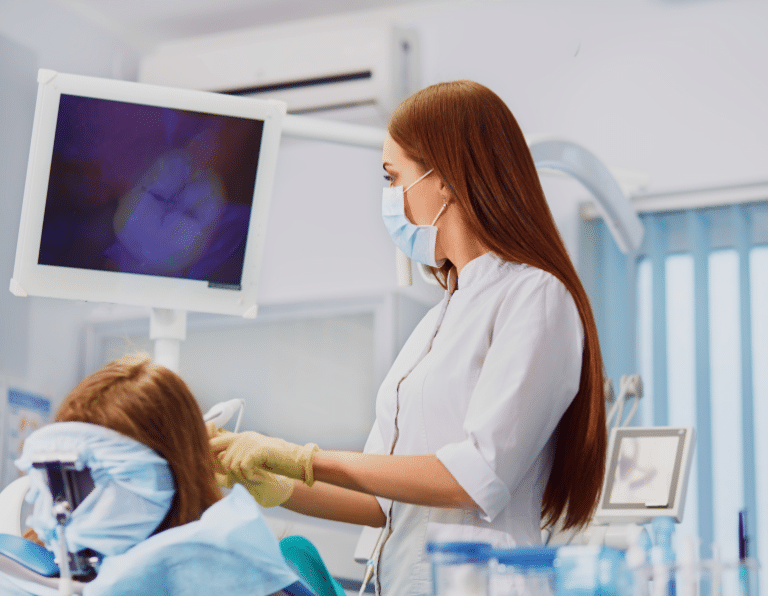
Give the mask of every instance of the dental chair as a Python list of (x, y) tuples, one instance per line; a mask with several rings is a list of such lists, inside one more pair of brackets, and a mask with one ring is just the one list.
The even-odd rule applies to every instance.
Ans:
[[(261, 517), (258, 507), (244, 488), (237, 486), (223, 499), (210, 507), (198, 521), (164, 531), (132, 546), (125, 553), (106, 556), (92, 548), (75, 548), (66, 540), (66, 530), (77, 510), (75, 523), (82, 523), (85, 514), (78, 508), (94, 490), (103, 478), (84, 465), (80, 453), (61, 451), (25, 455), (31, 463), (30, 474), (13, 481), (0, 495), (0, 593), (17, 595), (95, 594), (124, 595), (145, 592), (137, 586), (156, 588), (157, 577), (175, 586), (179, 580), (175, 567), (181, 562), (184, 573), (193, 576), (180, 578), (185, 587), (193, 586), (191, 593), (210, 593), (210, 582), (203, 584), (215, 568), (217, 575), (216, 589), (228, 593), (242, 593), (243, 582), (255, 577), (252, 592), (249, 586), (247, 593), (281, 596), (338, 596), (338, 591), (314, 591), (305, 578), (318, 578), (317, 569), (301, 572), (302, 561), (286, 562), (274, 538)], [(44, 477), (44, 506), (50, 507), (57, 526), (52, 532), (58, 541), (45, 540), (48, 549), (21, 537), (21, 515), (24, 499), (30, 489), (30, 475), (33, 489)], [(224, 537), (217, 542), (207, 537), (218, 532)], [(227, 581), (241, 589), (228, 590)], [(84, 506), (93, 508), (93, 498)], [(265, 586), (283, 586), (276, 591)], [(34, 503), (36, 508), (40, 506), (39, 495)]]
[[(62, 580), (66, 582), (68, 591), (73, 594), (81, 594), (86, 583), (95, 577), (102, 559), (99, 553), (85, 549), (76, 553), (67, 552), (68, 565), (60, 570), (57, 560), (53, 553), (40, 545), (24, 539), (21, 535), (21, 515), (24, 499), (30, 487), (29, 476), (21, 476), (0, 493), (0, 509), (4, 514), (0, 532), (0, 571), (25, 583), (38, 585), (59, 591)], [(58, 457), (45, 458), (32, 464), (36, 468), (42, 470), (46, 477), (58, 519), (63, 527), (67, 522), (70, 514), (93, 489), (93, 480), (88, 469), (75, 470), (72, 455), (59, 453)]]

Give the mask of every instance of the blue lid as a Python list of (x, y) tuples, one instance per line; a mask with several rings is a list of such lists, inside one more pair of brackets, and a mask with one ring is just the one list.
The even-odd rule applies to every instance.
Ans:
[(455, 563), (488, 561), (492, 556), (493, 552), (492, 546), (488, 543), (482, 542), (429, 542), (426, 546), (427, 552), (432, 555), (442, 555), (451, 562)]
[(426, 548), (428, 553), (434, 553), (439, 552), (448, 553), (484, 553), (492, 550), (491, 544), (484, 542), (428, 542)]
[(500, 564), (525, 568), (534, 568), (553, 567), (557, 554), (558, 549), (554, 547), (550, 547), (528, 548), (524, 547), (520, 548), (501, 550), (496, 550), (492, 553)]

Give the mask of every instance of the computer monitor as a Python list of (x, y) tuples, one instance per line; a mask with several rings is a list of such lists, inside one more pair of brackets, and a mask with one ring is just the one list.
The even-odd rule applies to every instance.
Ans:
[(620, 522), (644, 524), (659, 516), (668, 516), (682, 522), (693, 451), (694, 429), (689, 427), (618, 427), (611, 430), (604, 488), (594, 521), (601, 524)]
[(29, 295), (237, 315), (249, 317), (256, 315), (257, 286), (285, 103), (60, 73), (41, 69), (29, 161), (11, 291), (20, 296)]

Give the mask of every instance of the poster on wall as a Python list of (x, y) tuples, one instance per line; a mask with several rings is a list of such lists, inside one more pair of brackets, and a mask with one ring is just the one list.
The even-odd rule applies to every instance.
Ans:
[(35, 391), (0, 382), (0, 410), (3, 414), (0, 432), (0, 452), (2, 456), (2, 464), (0, 468), (0, 488), (6, 486), (21, 475), (13, 462), (20, 456), (24, 441), (33, 431), (51, 422), (51, 403), (48, 398)]

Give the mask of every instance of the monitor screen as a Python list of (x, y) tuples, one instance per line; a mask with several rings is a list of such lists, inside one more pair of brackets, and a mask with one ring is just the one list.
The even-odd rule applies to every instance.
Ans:
[(628, 436), (621, 438), (615, 448), (617, 452), (617, 463), (613, 479), (612, 488), (607, 498), (609, 505), (653, 507), (666, 507), (674, 500), (675, 469), (679, 464), (678, 454), (682, 452), (682, 436)]
[(693, 449), (694, 432), (692, 428), (682, 427), (618, 427), (611, 431), (604, 489), (595, 517), (599, 524), (615, 521), (646, 523), (654, 517), (665, 515), (682, 521)]
[(40, 71), (38, 97), (12, 289), (14, 293), (251, 316), (255, 315), (257, 283), (284, 105), (279, 102)]

